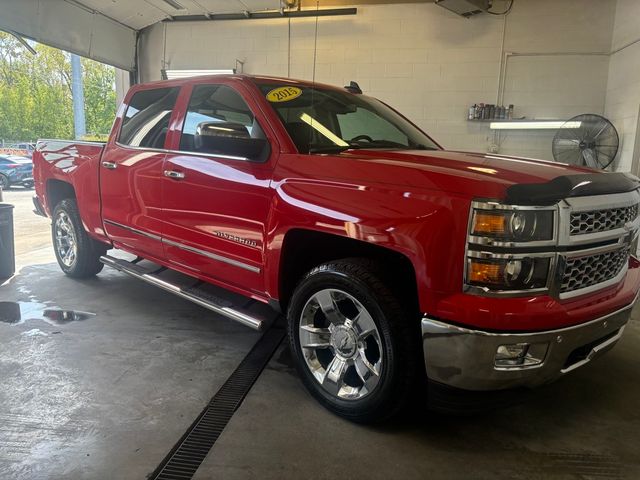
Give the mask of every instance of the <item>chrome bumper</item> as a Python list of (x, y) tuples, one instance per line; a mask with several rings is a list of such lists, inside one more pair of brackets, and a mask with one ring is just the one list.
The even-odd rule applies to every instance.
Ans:
[[(531, 387), (546, 383), (587, 363), (609, 349), (619, 340), (630, 317), (632, 303), (622, 309), (587, 323), (557, 330), (531, 333), (514, 333), (502, 334), (473, 330), (449, 324), (424, 316), (422, 322), (423, 349), (427, 374), (430, 380), (461, 389), (481, 391), (506, 389), (520, 387)], [(495, 358), (499, 345), (532, 344), (532, 351), (542, 363), (534, 365), (496, 366)]]

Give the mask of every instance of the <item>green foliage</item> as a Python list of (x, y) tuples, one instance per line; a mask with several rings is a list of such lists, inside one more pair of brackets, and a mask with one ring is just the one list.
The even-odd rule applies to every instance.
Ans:
[[(0, 139), (19, 141), (31, 141), (40, 138), (53, 138), (70, 139), (74, 137), (70, 55), (60, 50), (40, 44), (34, 45), (38, 55), (32, 55), (11, 35), (0, 31)], [(85, 100), (86, 125), (88, 134), (95, 136), (100, 136), (108, 134), (116, 112), (115, 87), (115, 68), (87, 59), (82, 59)]]

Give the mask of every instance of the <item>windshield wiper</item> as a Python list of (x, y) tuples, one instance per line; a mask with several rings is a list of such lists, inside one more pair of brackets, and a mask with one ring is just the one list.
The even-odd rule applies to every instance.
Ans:
[(308, 149), (308, 153), (340, 153), (347, 150), (354, 148), (353, 146), (349, 145), (344, 146), (338, 145), (326, 145), (324, 146), (313, 146)]
[(437, 148), (433, 147), (429, 147), (423, 144), (419, 144), (408, 147), (417, 150), (429, 150), (433, 151), (438, 150)]
[(310, 147), (308, 151), (310, 153), (340, 153), (349, 150), (365, 149), (386, 148), (409, 150), (437, 150), (436, 148), (427, 146), (423, 144), (411, 145), (408, 146), (391, 140), (373, 140), (372, 142), (352, 143), (349, 145), (344, 146), (340, 145), (323, 145)]

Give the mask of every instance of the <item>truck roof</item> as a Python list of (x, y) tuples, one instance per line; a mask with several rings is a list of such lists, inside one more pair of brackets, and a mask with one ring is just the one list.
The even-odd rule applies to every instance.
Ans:
[(200, 82), (203, 80), (209, 80), (213, 82), (226, 81), (253, 82), (254, 83), (280, 83), (290, 85), (296, 85), (308, 87), (314, 86), (326, 89), (344, 90), (334, 85), (325, 84), (306, 80), (295, 79), (283, 77), (257, 75), (243, 74), (215, 74), (213, 75), (205, 75), (166, 80), (161, 80), (141, 83), (133, 86), (132, 88), (143, 88), (147, 86), (160, 86), (164, 85), (171, 86), (179, 86), (186, 85), (193, 82)]

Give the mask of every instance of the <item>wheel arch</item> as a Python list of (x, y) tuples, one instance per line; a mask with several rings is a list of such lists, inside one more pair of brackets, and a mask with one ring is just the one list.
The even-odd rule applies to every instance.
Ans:
[[(279, 306), (284, 312), (295, 289), (304, 274), (316, 266), (329, 261), (347, 258), (368, 258), (378, 261), (384, 267), (385, 275), (394, 279), (388, 286), (408, 308), (409, 311), (419, 313), (419, 301), (416, 271), (409, 257), (395, 250), (363, 241), (313, 230), (295, 228), (288, 231), (283, 240), (279, 266), (279, 279), (278, 283), (279, 299)], [(321, 245), (321, 248), (309, 248), (310, 245)]]
[(53, 214), (53, 211), (59, 202), (67, 198), (76, 198), (76, 194), (75, 189), (71, 183), (56, 179), (48, 179), (46, 185), (46, 202), (50, 213)]

